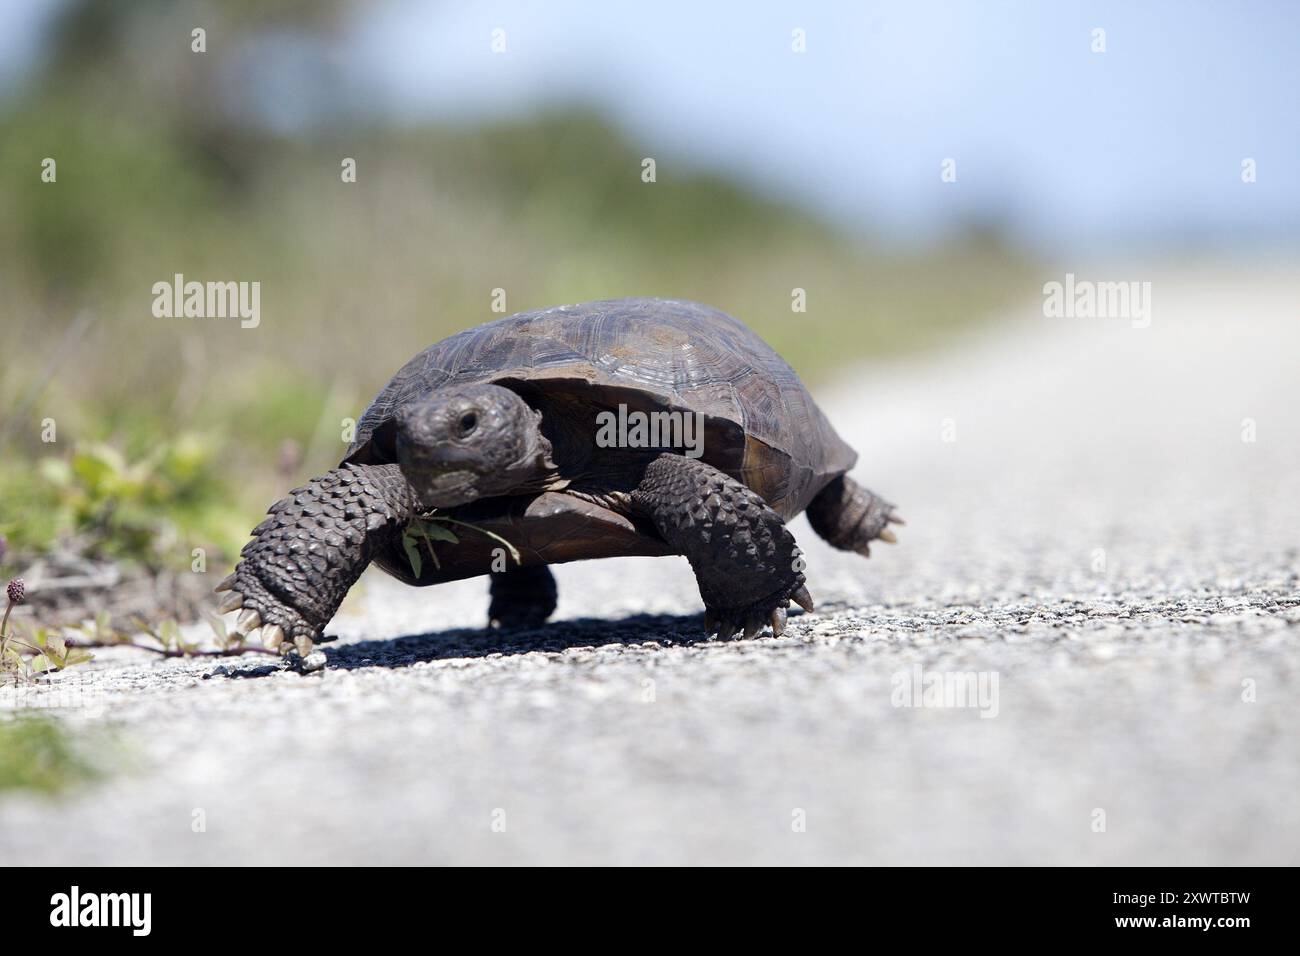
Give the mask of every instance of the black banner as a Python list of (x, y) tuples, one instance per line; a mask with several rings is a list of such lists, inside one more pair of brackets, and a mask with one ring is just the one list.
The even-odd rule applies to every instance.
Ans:
[(610, 899), (607, 877), (588, 885), (577, 871), (543, 896), (531, 876), (514, 892), (494, 873), (491, 889), (476, 886), (473, 874), (456, 877), (457, 890), (443, 889), (428, 898), (431, 875), (407, 869), (317, 870), (193, 869), (8, 869), (0, 877), (7, 909), (6, 940), (52, 941), (75, 934), (78, 942), (111, 940), (129, 945), (148, 940), (194, 942), (218, 925), (237, 925), (241, 936), (291, 930), (296, 939), (337, 942), (339, 933), (370, 934), (402, 914), (408, 931), (437, 930), (446, 918), (471, 916), (476, 909), (509, 907), (513, 926), (543, 925), (527, 919), (574, 920), (573, 932), (585, 932), (587, 920), (605, 904), (605, 918), (652, 921), (660, 932), (664, 921), (698, 922), (701, 906), (711, 909), (738, 935), (771, 925), (773, 918), (799, 924), (812, 935), (849, 933), (862, 941), (901, 933), (925, 945), (961, 940), (1130, 940), (1138, 944), (1230, 946), (1274, 937), (1286, 929), (1294, 875), (1287, 870), (1201, 869), (883, 869), (859, 873), (763, 875), (742, 872), (629, 876), (627, 890)]

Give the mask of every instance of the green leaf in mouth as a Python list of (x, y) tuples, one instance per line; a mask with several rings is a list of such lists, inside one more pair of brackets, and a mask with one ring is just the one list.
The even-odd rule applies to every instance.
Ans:
[(419, 553), (418, 542), (410, 528), (402, 536), (402, 545), (407, 556), (414, 576), (419, 579), (422, 569), (422, 559)]
[(459, 543), (459, 538), (451, 531), (442, 524), (437, 523), (438, 519), (432, 519), (429, 521), (421, 522), (420, 526), (422, 532), (425, 536), (434, 540), (440, 540), (447, 541), (453, 544)]
[(512, 543), (497, 533), (474, 524), (445, 516), (433, 514), (412, 519), (403, 535), (402, 544), (416, 578), (420, 577), (423, 561), (419, 549), (419, 539), (423, 539), (430, 558), (436, 567), (441, 567), (432, 546), (434, 540), (445, 541), (454, 545), (459, 543), (459, 538), (447, 525), (451, 524), (467, 528), (485, 535), (497, 541), (505, 547), (518, 565), (522, 564), (521, 555)]

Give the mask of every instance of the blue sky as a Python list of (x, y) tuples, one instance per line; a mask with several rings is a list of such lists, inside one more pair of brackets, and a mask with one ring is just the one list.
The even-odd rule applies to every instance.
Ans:
[[(1300, 237), (1300, 3), (1264, 0), (1121, 3), (1016, 2), (748, 3), (454, 2), (395, 1), (359, 7), (336, 60), (369, 107), (406, 121), (457, 119), (467, 121), (521, 114), (576, 100), (598, 105), (671, 175), (672, 157), (743, 177), (771, 192), (803, 202), (869, 235), (914, 243), (930, 241), (977, 219), (1002, 223), (1026, 244), (1103, 250), (1207, 244), (1244, 248)], [(50, 0), (9, 1), (0, 11), (0, 82), (5, 78), (32, 12)], [(791, 53), (791, 30), (806, 30), (807, 53)], [(1241, 183), (1241, 161), (1255, 159), (1258, 182)], [(957, 182), (941, 182), (940, 163), (956, 159)], [(1093, 28), (1106, 30), (1106, 53), (1091, 52)], [(490, 52), (494, 28), (505, 30), (507, 53)]]

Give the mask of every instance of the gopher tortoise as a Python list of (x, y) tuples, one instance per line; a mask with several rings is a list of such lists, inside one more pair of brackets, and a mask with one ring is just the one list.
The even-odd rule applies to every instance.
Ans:
[[(768, 624), (780, 636), (791, 600), (812, 611), (801, 552), (784, 522), (806, 509), (812, 528), (836, 548), (865, 555), (876, 538), (892, 541), (893, 506), (846, 476), (857, 455), (835, 432), (794, 371), (764, 342), (737, 319), (694, 302), (627, 298), (522, 313), (455, 334), (418, 354), (384, 387), (359, 420), (355, 438), (339, 467), (293, 491), (254, 529), (234, 572), (220, 586), (223, 613), (242, 608), (235, 630), (287, 653), (291, 644), (305, 657), (369, 562), (416, 586), (490, 574), (490, 627), (538, 627), (555, 609), (556, 589), (550, 563), (628, 555), (684, 555), (695, 572), (705, 608), (705, 630), (720, 637), (751, 636)], [(455, 533), (410, 535), (431, 517)]]

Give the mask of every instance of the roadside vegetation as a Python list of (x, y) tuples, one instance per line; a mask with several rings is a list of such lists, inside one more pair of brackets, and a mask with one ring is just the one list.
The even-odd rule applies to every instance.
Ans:
[[(52, 602), (49, 581), (107, 580), (110, 565), (164, 593), (110, 609), (118, 616), (147, 609), (191, 621), (200, 599), (188, 583), (198, 560), (219, 581), (265, 507), (291, 487), (338, 463), (350, 435), (348, 423), (407, 357), (445, 335), (494, 318), (502, 294), (506, 313), (596, 298), (657, 295), (702, 300), (746, 319), (811, 382), (881, 357), (940, 345), (1005, 308), (1026, 272), (991, 233), (977, 230), (947, 247), (909, 254), (877, 250), (800, 210), (657, 152), (657, 182), (641, 182), (641, 159), (648, 152), (581, 107), (485, 126), (378, 127), (344, 112), (284, 133), (229, 99), (232, 58), (257, 31), (286, 24), (314, 37), (346, 3), (292, 4), (277, 17), (244, 2), (211, 8), (213, 43), (203, 57), (157, 41), (169, 28), (190, 35), (185, 5), (151, 5), (147, 20), (128, 4), (74, 2), (52, 36), (44, 71), (0, 108), (0, 277), (5, 358), (0, 368), (0, 532), (9, 541), (0, 576), (28, 575), (34, 605), (74, 620), (95, 616), (107, 593), (102, 587)], [(228, 319), (154, 317), (152, 286), (179, 273), (188, 279), (261, 282), (261, 317), (256, 329)], [(142, 69), (135, 53), (147, 39), (155, 68)], [(356, 183), (341, 181), (343, 159), (356, 160)], [(794, 289), (806, 290), (807, 312), (791, 311)], [(46, 157), (58, 164), (55, 182), (41, 181)]]

